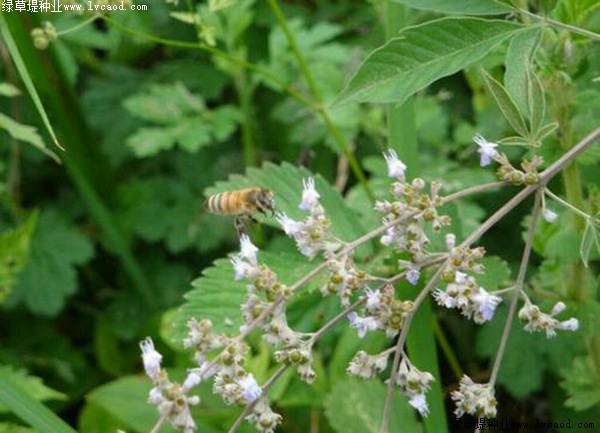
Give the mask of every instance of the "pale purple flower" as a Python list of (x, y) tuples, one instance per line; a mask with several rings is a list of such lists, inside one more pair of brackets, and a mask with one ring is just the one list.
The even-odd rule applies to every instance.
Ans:
[(257, 261), (257, 256), (258, 248), (253, 244), (248, 236), (244, 234), (241, 236), (240, 241), (241, 246), (240, 250), (240, 257), (244, 258), (253, 265), (256, 266), (258, 262)]
[(302, 200), (298, 207), (302, 210), (309, 210), (319, 204), (318, 199), (319, 201), (320, 196), (315, 187), (315, 182), (313, 177), (303, 180), (303, 189)]
[(445, 236), (445, 241), (447, 250), (450, 251), (455, 247), (456, 243), (456, 237), (455, 235), (450, 233)]
[(479, 146), (478, 152), (480, 153), (480, 164), (482, 168), (490, 164), (492, 159), (498, 155), (496, 148), (498, 144), (492, 142), (488, 142), (482, 135), (478, 134), (473, 137), (474, 142)]
[(558, 329), (572, 331), (576, 331), (579, 327), (579, 322), (576, 318), (572, 318), (565, 321), (559, 323), (556, 327)]
[(347, 316), (349, 320), (352, 327), (356, 328), (359, 338), (364, 338), (364, 337), (368, 331), (376, 330), (378, 326), (377, 322), (374, 318), (370, 317), (365, 318), (361, 317), (355, 312), (350, 312)]
[(489, 321), (493, 318), (496, 308), (502, 300), (499, 296), (493, 295), (489, 293), (480, 287), (478, 292), (471, 297), (473, 301), (480, 314), (481, 315), (476, 315), (476, 322), (479, 323), (478, 318), (483, 319), (483, 321)]
[(413, 285), (417, 284), (420, 277), (420, 272), (418, 268), (417, 268), (412, 267), (406, 274), (406, 278), (409, 283)]
[(558, 315), (566, 309), (566, 305), (564, 302), (560, 301), (555, 304), (551, 312), (551, 315), (554, 316)]
[(422, 417), (426, 417), (429, 412), (428, 404), (427, 403), (425, 394), (421, 393), (421, 394), (412, 394), (409, 400), (409, 404), (413, 407), (418, 410)]
[(366, 307), (368, 309), (376, 309), (380, 307), (381, 305), (381, 294), (379, 290), (374, 291), (368, 288), (365, 290), (366, 298), (367, 296)]
[(290, 219), (284, 212), (279, 212), (276, 216), (276, 220), (280, 223), (286, 235), (294, 237), (301, 231), (303, 227), (303, 223)]
[(201, 383), (201, 377), (194, 371), (196, 370), (190, 370), (187, 376), (182, 385), (182, 390), (185, 394), (186, 393), (191, 389)]
[(246, 277), (251, 274), (254, 268), (249, 263), (245, 261), (239, 256), (232, 257), (230, 260), (234, 268), (235, 276), (235, 280), (240, 280)]
[(388, 177), (395, 178), (400, 180), (404, 180), (405, 174), (406, 166), (398, 157), (397, 153), (393, 149), (389, 149), (385, 154), (384, 152), (384, 157), (387, 163), (388, 169)]
[(262, 395), (262, 388), (258, 384), (255, 379), (251, 372), (249, 373), (237, 382), (242, 389), (242, 394), (247, 403), (251, 403), (257, 399)]

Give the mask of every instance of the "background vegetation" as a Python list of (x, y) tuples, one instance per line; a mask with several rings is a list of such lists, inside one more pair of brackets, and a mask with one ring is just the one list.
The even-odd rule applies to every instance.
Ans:
[[(442, 181), (445, 194), (497, 179), (491, 168), (481, 168), (472, 137), (478, 132), (492, 140), (513, 136), (512, 143), (529, 145), (502, 148), (513, 161), (537, 151), (550, 163), (597, 127), (600, 116), (600, 52), (596, 32), (600, 26), (600, 2), (588, 0), (516, 1), (521, 13), (489, 0), (313, 1), (149, 1), (147, 11), (64, 13), (1, 12), (0, 125), (0, 297), (2, 304), (0, 327), (0, 431), (28, 431), (27, 423), (42, 431), (69, 431), (52, 412), (81, 432), (150, 431), (159, 416), (146, 399), (151, 383), (142, 377), (138, 341), (152, 335), (171, 372), (183, 374), (190, 361), (180, 343), (188, 317), (210, 317), (221, 332), (236, 333), (244, 284), (235, 282), (227, 254), (239, 247), (231, 220), (204, 213), (201, 203), (207, 194), (253, 185), (273, 189), (279, 208), (297, 217), (302, 178), (313, 172), (336, 235), (349, 242), (381, 224), (371, 204), (389, 193), (382, 151), (393, 147), (408, 166), (407, 176)], [(598, 226), (547, 198), (549, 207), (560, 215), (557, 224), (540, 223), (528, 276), (528, 291), (546, 309), (563, 299), (581, 323), (580, 331), (552, 339), (513, 328), (498, 380), (499, 417), (513, 421), (600, 422), (600, 305), (598, 301)], [(344, 371), (357, 349), (380, 350), (390, 343), (380, 334), (359, 340), (354, 329), (340, 324), (318, 344), (317, 381), (311, 387), (287, 373), (269, 395), (272, 405), (286, 418), (279, 432), (377, 432), (386, 391), (382, 381), (355, 382)], [(493, 321), (481, 327), (426, 302), (408, 337), (412, 362), (437, 377), (429, 398), (432, 415), (424, 422), (398, 401), (392, 419), (392, 430), (401, 423), (406, 431), (473, 431), (454, 424), (448, 395), (464, 372), (483, 383), (497, 349), (507, 309), (504, 302)], [(427, 23), (412, 35), (416, 43), (448, 52), (456, 41), (436, 37), (449, 23), (429, 21), (459, 13), (469, 32), (480, 32), (481, 45), (428, 67), (414, 54), (421, 69), (409, 71), (403, 85), (369, 87), (375, 73), (364, 66), (345, 88), (364, 58), (406, 27)], [(478, 280), (488, 291), (508, 286), (516, 279), (531, 202), (527, 201), (501, 220), (480, 242), (488, 252), (486, 275)], [(600, 148), (596, 143), (549, 184), (550, 189), (590, 216), (599, 212)], [(315, 266), (302, 257), (270, 218), (250, 230), (266, 261), (289, 285)], [(464, 199), (445, 208), (454, 221), (450, 229), (461, 240), (518, 190), (513, 186)], [(315, 291), (324, 280), (318, 278), (293, 299), (288, 316), (293, 329), (315, 330), (340, 311), (337, 302)], [(201, 432), (223, 432), (231, 426), (241, 409), (222, 404), (206, 383), (199, 388), (203, 403), (193, 414)], [(518, 90), (519, 71), (533, 71), (542, 88), (546, 107), (537, 120)], [(392, 275), (397, 257), (374, 243), (361, 248), (358, 256), (369, 272)], [(258, 379), (265, 380), (276, 366), (265, 343), (252, 334), (250, 368)], [(494, 79), (506, 86), (520, 112), (510, 114), (494, 97)], [(414, 298), (418, 290), (401, 282), (398, 292)], [(53, 412), (43, 410), (34, 400), (43, 401)]]

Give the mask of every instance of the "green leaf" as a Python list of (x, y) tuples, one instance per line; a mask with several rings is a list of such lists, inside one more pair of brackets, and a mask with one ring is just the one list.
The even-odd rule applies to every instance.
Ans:
[(153, 85), (148, 92), (137, 94), (126, 99), (123, 104), (127, 110), (141, 119), (152, 122), (163, 124), (168, 124), (177, 123), (181, 118), (193, 113), (198, 113), (205, 108), (204, 102), (199, 96), (192, 94), (182, 83), (177, 83), (166, 85)]
[(81, 433), (94, 433), (117, 432), (117, 430), (126, 428), (125, 424), (119, 421), (105, 410), (91, 403), (86, 403), (79, 413), (78, 430)]
[(534, 57), (539, 41), (541, 32), (541, 28), (537, 27), (532, 27), (516, 34), (511, 39), (508, 50), (506, 60), (506, 69), (504, 77), (504, 85), (508, 93), (512, 98), (522, 114), (527, 118), (531, 118), (532, 110), (532, 101), (530, 100), (532, 81), (532, 76)]
[(15, 282), (15, 278), (25, 265), (29, 252), (32, 235), (36, 227), (38, 214), (34, 212), (29, 215), (28, 219), (17, 228), (0, 233), (0, 303), (3, 303), (6, 297), (11, 291)]
[[(207, 318), (212, 321), (215, 331), (219, 333), (237, 334), (242, 323), (240, 308), (247, 296), (246, 281), (235, 281), (233, 267), (229, 259), (218, 259), (213, 266), (204, 270), (201, 277), (192, 282), (193, 289), (185, 295), (186, 301), (179, 310), (170, 316), (171, 323), (165, 323), (163, 335), (167, 335), (170, 343), (179, 344), (188, 332), (187, 323), (192, 317), (198, 320)], [(264, 252), (259, 252), (259, 261), (265, 264), (278, 275), (278, 279), (289, 286), (305, 275), (316, 265), (307, 261), (304, 257), (298, 255)]]
[(30, 395), (23, 387), (20, 382), (13, 379), (11, 373), (5, 370), (0, 370), (0, 402), (7, 406), (14, 414), (37, 430), (44, 433), (77, 433), (72, 428), (49, 409)]
[(404, 29), (397, 38), (391, 39), (388, 43), (372, 52), (358, 69), (344, 90), (337, 96), (336, 104), (342, 104), (352, 102), (402, 103), (410, 96), (438, 79), (452, 74), (481, 59), (504, 40), (523, 27), (516, 24), (504, 21), (473, 18), (444, 18)]
[(586, 220), (586, 226), (582, 238), (580, 246), (580, 252), (581, 258), (585, 266), (588, 267), (590, 256), (593, 252), (595, 252), (594, 256), (598, 256), (600, 253), (600, 229), (589, 220)]
[[(284, 212), (291, 218), (299, 220), (306, 217), (306, 212), (299, 210), (298, 206), (302, 197), (302, 180), (314, 175), (302, 167), (297, 167), (285, 162), (279, 166), (271, 163), (266, 163), (260, 168), (249, 168), (245, 176), (237, 175), (232, 175), (228, 181), (217, 182), (215, 186), (204, 191), (207, 197), (215, 193), (251, 187), (259, 187), (271, 190), (275, 195), (276, 210)], [(318, 174), (315, 176), (316, 188), (321, 196), (320, 202), (324, 208), (327, 216), (330, 220), (333, 233), (342, 240), (350, 241), (364, 234), (361, 222), (354, 211), (347, 206), (341, 195)], [(263, 223), (280, 228), (279, 224), (272, 218), (265, 218), (257, 216)], [(222, 218), (220, 215), (214, 218)]]
[(84, 236), (58, 212), (50, 210), (41, 213), (37, 227), (33, 236), (30, 254), (26, 266), (20, 274), (11, 301), (22, 300), (30, 310), (36, 313), (50, 316), (55, 315), (61, 311), (68, 296), (74, 293), (77, 288), (77, 274), (75, 266), (83, 264), (90, 260), (93, 255), (93, 247), (89, 240)]
[[(26, 389), (28, 394), (37, 401), (56, 400), (66, 400), (67, 396), (44, 385), (41, 378), (29, 375), (23, 370), (17, 370), (10, 366), (0, 366), (0, 376), (4, 375), (20, 385), (22, 387)], [(9, 407), (8, 407), (0, 401), (0, 413), (5, 413), (9, 412)]]
[(589, 409), (600, 403), (600, 386), (597, 380), (597, 371), (594, 365), (593, 359), (589, 356), (575, 358), (570, 369), (564, 372), (564, 379), (561, 383), (561, 387), (566, 391), (569, 397), (565, 402), (565, 405), (579, 411)]
[(1, 422), (0, 425), (0, 433), (37, 433), (37, 430), (30, 428), (10, 423), (5, 422)]
[(21, 93), (19, 89), (10, 83), (6, 82), (1, 82), (0, 85), (0, 94), (1, 96), (12, 97), (20, 95)]
[[(48, 117), (25, 64), (14, 39), (6, 22), (3, 14), (0, 14), (0, 33), (17, 69), (22, 80), (29, 93), (40, 116), (49, 133), (53, 140), (55, 145), (62, 150), (64, 150), (59, 143)], [(57, 155), (42, 144), (40, 150), (58, 162), (60, 161)]]
[[(545, 117), (546, 105), (544, 89), (541, 81), (533, 69), (529, 74), (530, 76), (530, 84), (529, 101), (531, 109), (530, 126), (531, 136), (541, 137), (538, 142), (533, 144), (539, 145), (539, 141), (544, 138), (548, 134), (547, 130), (549, 129), (548, 125), (542, 126)], [(554, 127), (550, 130), (553, 131)]]
[(503, 86), (486, 72), (483, 69), (481, 72), (487, 87), (497, 103), (505, 118), (515, 131), (524, 137), (528, 136), (528, 131), (527, 126), (516, 104)]
[(511, 273), (507, 262), (496, 256), (486, 256), (483, 260), (483, 262), (485, 269), (484, 273), (480, 275), (474, 275), (479, 285), (480, 285), (488, 291), (491, 291), (506, 287), (510, 282)]
[(164, 150), (172, 149), (175, 145), (175, 138), (173, 135), (171, 130), (163, 128), (154, 127), (152, 128), (141, 128), (127, 139), (127, 145), (133, 149), (135, 155), (139, 157), (146, 157), (153, 156)]
[(442, 13), (451, 14), (478, 15), (490, 15), (503, 14), (511, 12), (511, 8), (506, 5), (497, 2), (493, 0), (462, 0), (458, 1), (438, 0), (391, 0), (392, 3), (400, 3), (416, 9), (428, 10)]
[[(380, 432), (380, 427), (386, 393), (386, 386), (377, 381), (370, 381), (360, 382), (349, 379), (339, 381), (333, 388), (326, 400), (326, 415), (329, 422), (337, 433), (376, 433)], [(415, 432), (420, 431), (412, 409), (405, 398), (399, 396), (399, 391), (396, 391), (391, 413), (389, 428), (389, 432)]]
[(46, 152), (45, 145), (41, 137), (37, 132), (37, 128), (19, 123), (0, 112), (0, 129), (4, 129), (14, 139), (28, 143), (41, 150)]

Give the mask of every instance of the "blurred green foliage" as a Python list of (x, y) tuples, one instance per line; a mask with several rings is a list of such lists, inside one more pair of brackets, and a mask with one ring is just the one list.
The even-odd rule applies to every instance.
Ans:
[[(595, 40), (559, 27), (544, 26), (526, 14), (505, 20), (509, 2), (429, 0), (281, 2), (287, 25), (282, 27), (268, 2), (247, 0), (151, 2), (146, 10), (101, 14), (1, 12), (2, 31), (15, 39), (0, 41), (0, 270), (0, 359), (2, 374), (19, 383), (81, 433), (151, 430), (159, 415), (146, 401), (150, 383), (142, 377), (138, 341), (152, 334), (168, 368), (181, 375), (191, 362), (180, 343), (189, 317), (210, 317), (219, 331), (235, 335), (240, 324), (239, 307), (245, 295), (243, 282), (235, 282), (227, 255), (238, 247), (232, 220), (204, 212), (202, 202), (211, 193), (258, 185), (275, 191), (277, 209), (297, 218), (303, 178), (313, 172), (335, 234), (349, 242), (381, 224), (369, 198), (386, 199), (389, 185), (381, 152), (388, 147), (384, 104), (412, 100), (421, 178), (443, 182), (445, 194), (496, 179), (491, 170), (479, 167), (473, 134), (504, 140), (507, 155), (515, 161), (536, 151), (551, 163), (597, 126), (600, 113), (600, 51)], [(499, 418), (600, 421), (599, 224), (581, 219), (547, 197), (548, 206), (559, 214), (557, 224), (539, 223), (526, 289), (547, 310), (561, 298), (582, 324), (580, 331), (552, 339), (526, 333), (515, 322), (499, 377)], [(354, 331), (340, 324), (317, 343), (317, 381), (311, 388), (288, 371), (271, 391), (271, 404), (285, 416), (280, 432), (377, 432), (386, 391), (379, 379), (363, 384), (346, 378), (346, 365), (357, 350), (381, 350), (390, 344), (381, 334), (358, 340)], [(433, 342), (438, 405), (429, 424), (421, 422), (404, 402), (396, 402), (390, 430), (447, 432), (453, 416), (442, 402), (463, 372), (484, 382), (504, 325), (507, 309), (502, 307), (492, 323), (476, 327), (451, 311), (435, 309), (414, 332), (410, 354), (418, 359), (418, 340)], [(490, 290), (509, 287), (516, 276), (529, 209), (522, 205), (501, 221), (480, 241), (489, 254), (480, 284)], [(598, 222), (600, 145), (596, 143), (548, 187)], [(261, 224), (249, 228), (264, 261), (289, 285), (316, 266), (301, 256), (273, 219), (259, 217)], [(292, 328), (312, 332), (340, 312), (336, 302), (319, 294), (319, 277), (293, 297), (288, 314)], [(450, 229), (461, 240), (517, 191), (509, 187), (445, 206), (453, 221)], [(515, 2), (558, 21), (593, 31), (600, 30), (600, 1), (560, 0)], [(203, 403), (193, 413), (201, 432), (226, 431), (241, 411), (221, 404), (206, 382), (198, 391)], [(394, 272), (396, 257), (372, 242), (357, 250), (358, 263), (370, 273), (387, 276)], [(267, 380), (276, 363), (260, 338), (251, 333), (250, 369), (260, 380)], [(49, 19), (59, 34), (46, 51), (34, 50), (29, 32)], [(407, 32), (386, 42), (383, 19), (392, 7), (403, 10)], [(0, 431), (28, 432), (23, 422), (0, 406)], [(55, 152), (64, 162), (60, 166), (38, 150)], [(53, 147), (52, 129), (67, 151)], [(444, 249), (442, 236), (432, 240), (432, 249)], [(28, 83), (32, 83), (43, 105), (41, 110)], [(409, 293), (406, 283), (398, 284), (399, 293)], [(43, 125), (47, 115), (52, 128)]]

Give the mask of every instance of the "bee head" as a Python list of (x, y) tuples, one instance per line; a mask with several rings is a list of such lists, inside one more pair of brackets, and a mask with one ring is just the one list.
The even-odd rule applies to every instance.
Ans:
[(274, 196), (273, 192), (267, 189), (261, 189), (259, 194), (257, 198), (258, 206), (261, 212), (266, 213), (266, 211), (270, 211), (274, 216), (275, 210), (275, 205)]

